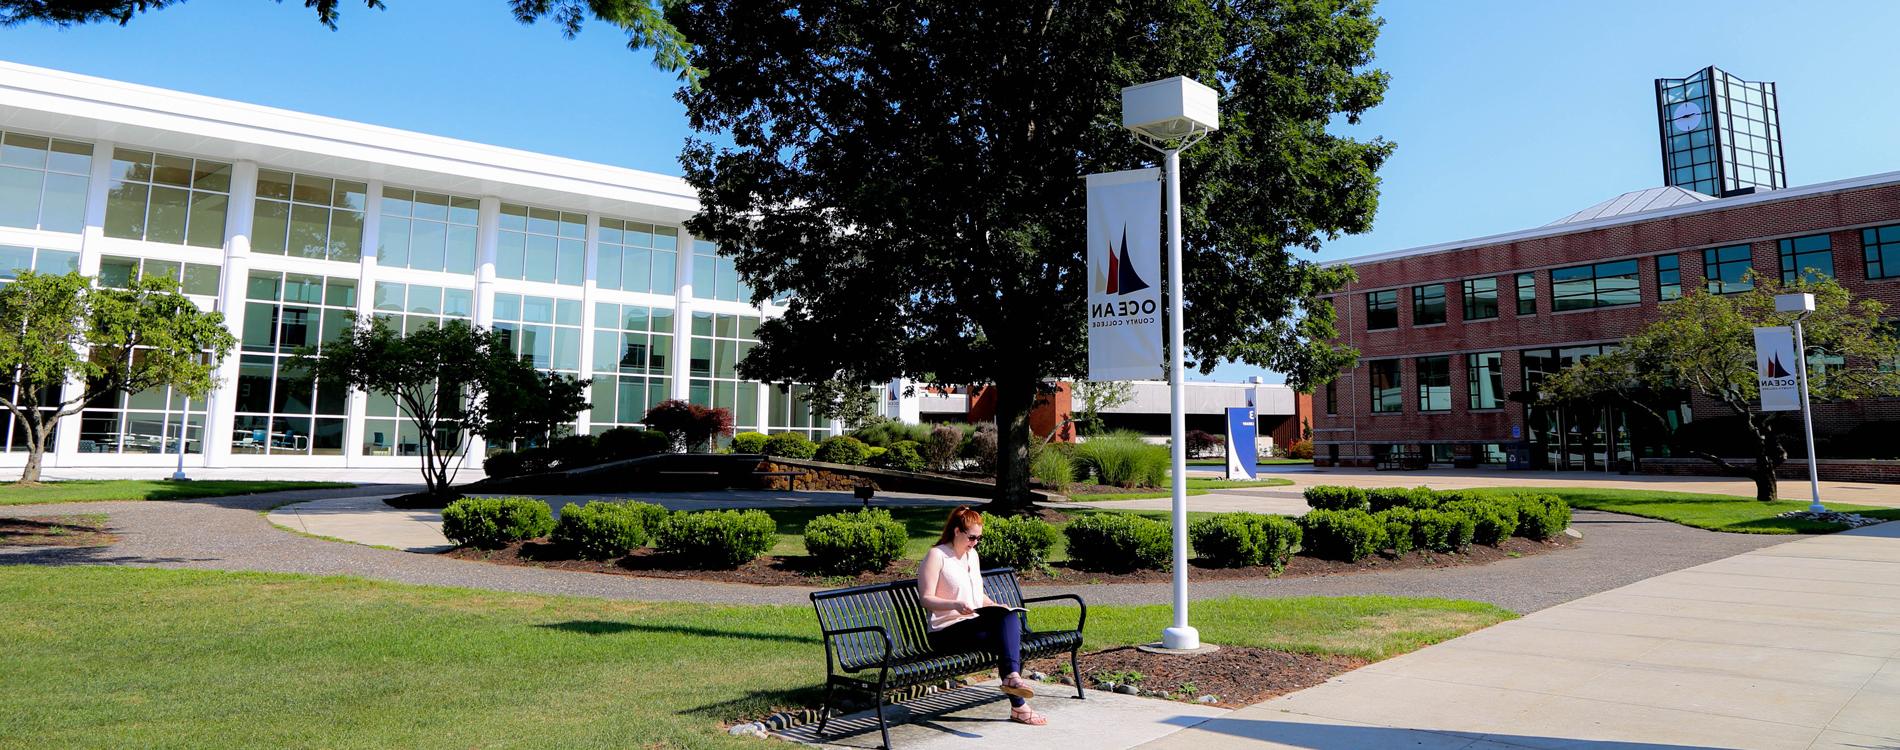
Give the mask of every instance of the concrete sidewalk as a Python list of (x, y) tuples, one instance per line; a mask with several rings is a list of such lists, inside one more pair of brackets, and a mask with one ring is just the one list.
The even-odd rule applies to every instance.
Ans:
[(1242, 709), (1142, 746), (1159, 750), (1274, 749), (1326, 750), (1562, 748), (1580, 750), (1900, 750), (1900, 522), (1860, 530), (1777, 545), (1599, 593), (1341, 676), (1320, 686)]

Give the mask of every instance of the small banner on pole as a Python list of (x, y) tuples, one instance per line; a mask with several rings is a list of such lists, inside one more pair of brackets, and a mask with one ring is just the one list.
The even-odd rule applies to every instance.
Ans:
[(1799, 365), (1791, 328), (1785, 327), (1759, 327), (1753, 329), (1756, 347), (1756, 369), (1763, 411), (1800, 411), (1799, 390), (1796, 369)]
[(1227, 437), (1226, 452), (1227, 456), (1226, 477), (1230, 479), (1257, 479), (1258, 473), (1257, 431), (1255, 409), (1251, 407), (1230, 407), (1226, 409), (1227, 425)]
[(1088, 323), (1089, 380), (1101, 381), (1165, 378), (1160, 267), (1160, 222), (1162, 191), (1160, 170), (1153, 168), (1087, 175)]

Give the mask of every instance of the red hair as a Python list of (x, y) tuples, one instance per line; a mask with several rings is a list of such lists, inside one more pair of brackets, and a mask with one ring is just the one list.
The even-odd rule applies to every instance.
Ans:
[(966, 505), (957, 507), (950, 512), (938, 541), (939, 545), (952, 543), (956, 531), (968, 531), (971, 527), (983, 524), (982, 515), (971, 506)]

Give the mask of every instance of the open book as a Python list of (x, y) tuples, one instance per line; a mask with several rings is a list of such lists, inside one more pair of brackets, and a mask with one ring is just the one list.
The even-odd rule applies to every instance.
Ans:
[(1022, 607), (1010, 607), (997, 605), (976, 608), (977, 615), (984, 615), (999, 616), (1010, 611), (1020, 612), (1027, 614), (1026, 608)]

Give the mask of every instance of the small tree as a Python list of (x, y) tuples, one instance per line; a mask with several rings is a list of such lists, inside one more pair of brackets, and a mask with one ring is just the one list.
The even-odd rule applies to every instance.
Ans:
[[(92, 280), (79, 274), (47, 275), (25, 271), (13, 282), (0, 286), (0, 371), (0, 402), (27, 431), (28, 457), (20, 481), (29, 484), (38, 482), (47, 442), (57, 421), (107, 398), (167, 387), (200, 400), (213, 386), (212, 369), (236, 343), (219, 313), (202, 311), (190, 299), (177, 292), (174, 280), (158, 277), (139, 278), (123, 289), (93, 287)], [(88, 384), (83, 390), (62, 386), (80, 379)]]
[(1078, 380), (1072, 384), (1073, 408), (1072, 418), (1081, 435), (1096, 435), (1106, 433), (1101, 412), (1124, 405), (1132, 398), (1132, 384), (1124, 381), (1098, 381)]
[(592, 381), (559, 373), (537, 370), (529, 362), (516, 358), (496, 357), (491, 360), (495, 368), (488, 376), (487, 396), (473, 408), (485, 426), (484, 437), (495, 444), (528, 441), (541, 445), (551, 444), (557, 427), (572, 424), (579, 412), (590, 407), (585, 394)]
[(877, 412), (881, 397), (880, 392), (863, 383), (840, 380), (829, 380), (810, 385), (808, 399), (814, 420), (839, 420), (847, 430), (856, 430), (880, 417)]
[(483, 402), (498, 373), (509, 373), (516, 358), (504, 333), (476, 328), (465, 321), (453, 320), (441, 325), (426, 325), (405, 335), (391, 328), (383, 318), (373, 317), (366, 321), (354, 320), (351, 328), (336, 340), (324, 344), (321, 355), (301, 354), (296, 361), (318, 379), (337, 382), (351, 388), (389, 396), (418, 428), (423, 477), (429, 496), (448, 499), (454, 474), (468, 447), (462, 433), (485, 435), (490, 426), (483, 409), (469, 407)]
[(714, 437), (732, 435), (733, 423), (730, 412), (726, 409), (709, 407), (676, 399), (661, 402), (649, 410), (642, 420), (647, 427), (667, 435), (673, 441), (673, 450), (684, 452), (704, 452)]
[[(1777, 499), (1776, 469), (1788, 458), (1788, 444), (1800, 438), (1801, 426), (1794, 412), (1760, 412), (1755, 406), (1759, 396), (1752, 328), (1792, 324), (1793, 315), (1775, 312), (1774, 296), (1786, 292), (1807, 292), (1815, 295), (1816, 310), (1803, 321), (1805, 343), (1808, 348), (1811, 401), (1823, 402), (1900, 395), (1900, 342), (1882, 321), (1886, 306), (1872, 299), (1852, 299), (1846, 290), (1831, 280), (1783, 286), (1774, 280), (1757, 278), (1753, 291), (1717, 296), (1700, 289), (1662, 307), (1662, 319), (1644, 328), (1611, 353), (1585, 360), (1544, 381), (1541, 401), (1548, 404), (1613, 402), (1650, 421), (1677, 453), (1703, 458), (1727, 471), (1754, 479), (1759, 501)], [(1749, 463), (1740, 464), (1684, 441), (1667, 416), (1667, 404), (1678, 403), (1683, 392), (1701, 394), (1737, 416), (1754, 450)], [(1824, 367), (1813, 359), (1817, 354), (1830, 360)]]

